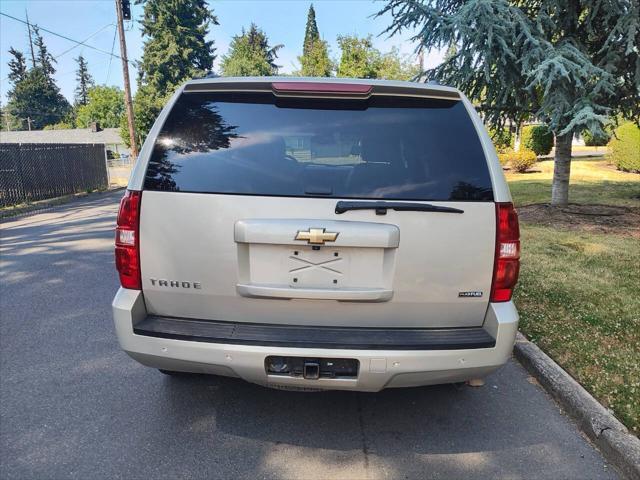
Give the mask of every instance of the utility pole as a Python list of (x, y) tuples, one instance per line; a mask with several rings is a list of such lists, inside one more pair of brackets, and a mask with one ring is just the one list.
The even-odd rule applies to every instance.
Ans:
[(26, 9), (25, 8), (26, 23), (27, 23), (29, 39), (31, 57), (32, 61), (32, 66), (34, 69), (36, 65), (35, 61), (35, 57), (31, 32), (31, 28), (28, 17), (28, 13)]
[(117, 25), (118, 29), (123, 70), (125, 100), (131, 149), (131, 153), (135, 161), (137, 159), (138, 153), (133, 108), (130, 88), (130, 84), (126, 45), (123, 22), (123, 17), (122, 0), (115, 0), (117, 15)]

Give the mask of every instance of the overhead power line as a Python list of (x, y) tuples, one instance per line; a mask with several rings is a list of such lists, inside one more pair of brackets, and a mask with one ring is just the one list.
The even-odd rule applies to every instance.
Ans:
[[(61, 53), (54, 56), (54, 59), (58, 59), (72, 50), (80, 46), (84, 46), (91, 47), (87, 45), (86, 46), (86, 42), (104, 30), (108, 27), (114, 25), (113, 23), (109, 23), (98, 30), (77, 44), (74, 45), (69, 48)], [(111, 52), (111, 55), (113, 55), (113, 52)]]
[[(88, 48), (99, 52), (103, 54), (112, 56), (121, 60), (122, 60), (122, 57), (118, 55), (82, 42), (71, 38), (65, 35), (60, 34), (38, 25), (39, 29), (50, 34), (74, 43), (78, 45), (82, 45)], [(0, 15), (1, 15), (24, 24), (29, 25), (26, 21), (0, 11)], [(134, 66), (136, 65), (132, 60), (127, 62)]]
[(110, 56), (109, 61), (105, 83), (106, 84), (108, 83), (110, 75), (111, 66), (113, 58), (113, 52), (115, 47), (115, 43), (117, 32), (117, 25), (115, 25), (113, 38), (112, 43), (111, 51), (112, 55)]

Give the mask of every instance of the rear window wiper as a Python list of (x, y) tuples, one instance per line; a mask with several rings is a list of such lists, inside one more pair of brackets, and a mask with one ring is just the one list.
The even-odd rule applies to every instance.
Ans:
[(385, 215), (388, 209), (399, 211), (412, 211), (431, 212), (452, 213), (461, 214), (465, 211), (456, 208), (419, 203), (383, 201), (338, 201), (335, 208), (335, 214), (341, 214), (351, 210), (359, 210), (374, 209), (377, 215)]

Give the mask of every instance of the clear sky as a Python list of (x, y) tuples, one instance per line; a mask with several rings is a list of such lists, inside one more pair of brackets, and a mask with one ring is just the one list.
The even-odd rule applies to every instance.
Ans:
[[(272, 45), (285, 44), (280, 51), (278, 64), (282, 66), (281, 72), (287, 73), (297, 68), (297, 57), (301, 52), (308, 7), (311, 2), (306, 0), (210, 0), (209, 4), (217, 16), (220, 24), (211, 28), (209, 37), (215, 41), (217, 57), (215, 67), (219, 64), (220, 58), (227, 50), (232, 37), (253, 21), (266, 32)], [(89, 38), (85, 43), (105, 51), (119, 53), (118, 40), (114, 40), (116, 15), (114, 0), (0, 0), (0, 11), (21, 19), (28, 13), (30, 22), (79, 41)], [(415, 46), (409, 41), (410, 31), (390, 38), (378, 35), (390, 24), (389, 17), (371, 18), (383, 6), (382, 2), (367, 0), (314, 0), (314, 6), (320, 34), (330, 45), (332, 58), (339, 55), (336, 37), (341, 34), (373, 35), (375, 46), (384, 52), (397, 45), (403, 54), (413, 54)], [(81, 54), (88, 60), (90, 71), (97, 84), (104, 84), (122, 86), (121, 60), (41, 31), (49, 49), (57, 59), (56, 80), (64, 95), (72, 101), (75, 84), (76, 57)], [(0, 97), (4, 103), (9, 88), (7, 63), (9, 59), (8, 50), (11, 46), (24, 52), (28, 59), (29, 44), (26, 25), (0, 15)], [(132, 3), (133, 20), (125, 24), (129, 58), (135, 60), (141, 57), (143, 44), (138, 21), (142, 15), (142, 6)], [(425, 66), (435, 66), (442, 58), (441, 52), (433, 52), (425, 56)], [(135, 72), (130, 70), (135, 91)]]

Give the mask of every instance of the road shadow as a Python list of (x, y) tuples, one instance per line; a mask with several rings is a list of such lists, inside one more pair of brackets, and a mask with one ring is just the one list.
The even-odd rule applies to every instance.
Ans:
[(527, 478), (534, 467), (538, 478), (563, 478), (571, 475), (585, 451), (575, 450), (574, 430), (538, 386), (524, 380), (527, 376), (520, 366), (511, 363), (488, 379), (486, 387), (474, 388), (463, 385), (446, 385), (401, 389), (388, 389), (377, 393), (280, 391), (249, 384), (239, 379), (200, 375), (162, 378), (164, 401), (158, 403), (158, 418), (166, 419), (171, 431), (186, 430), (206, 443), (214, 436), (241, 439), (255, 447), (248, 456), (243, 448), (244, 466), (257, 475), (278, 478), (344, 478), (343, 472), (364, 474), (371, 479), (384, 474), (390, 478), (427, 478), (433, 476), (445, 478), (489, 478), (494, 477)]

